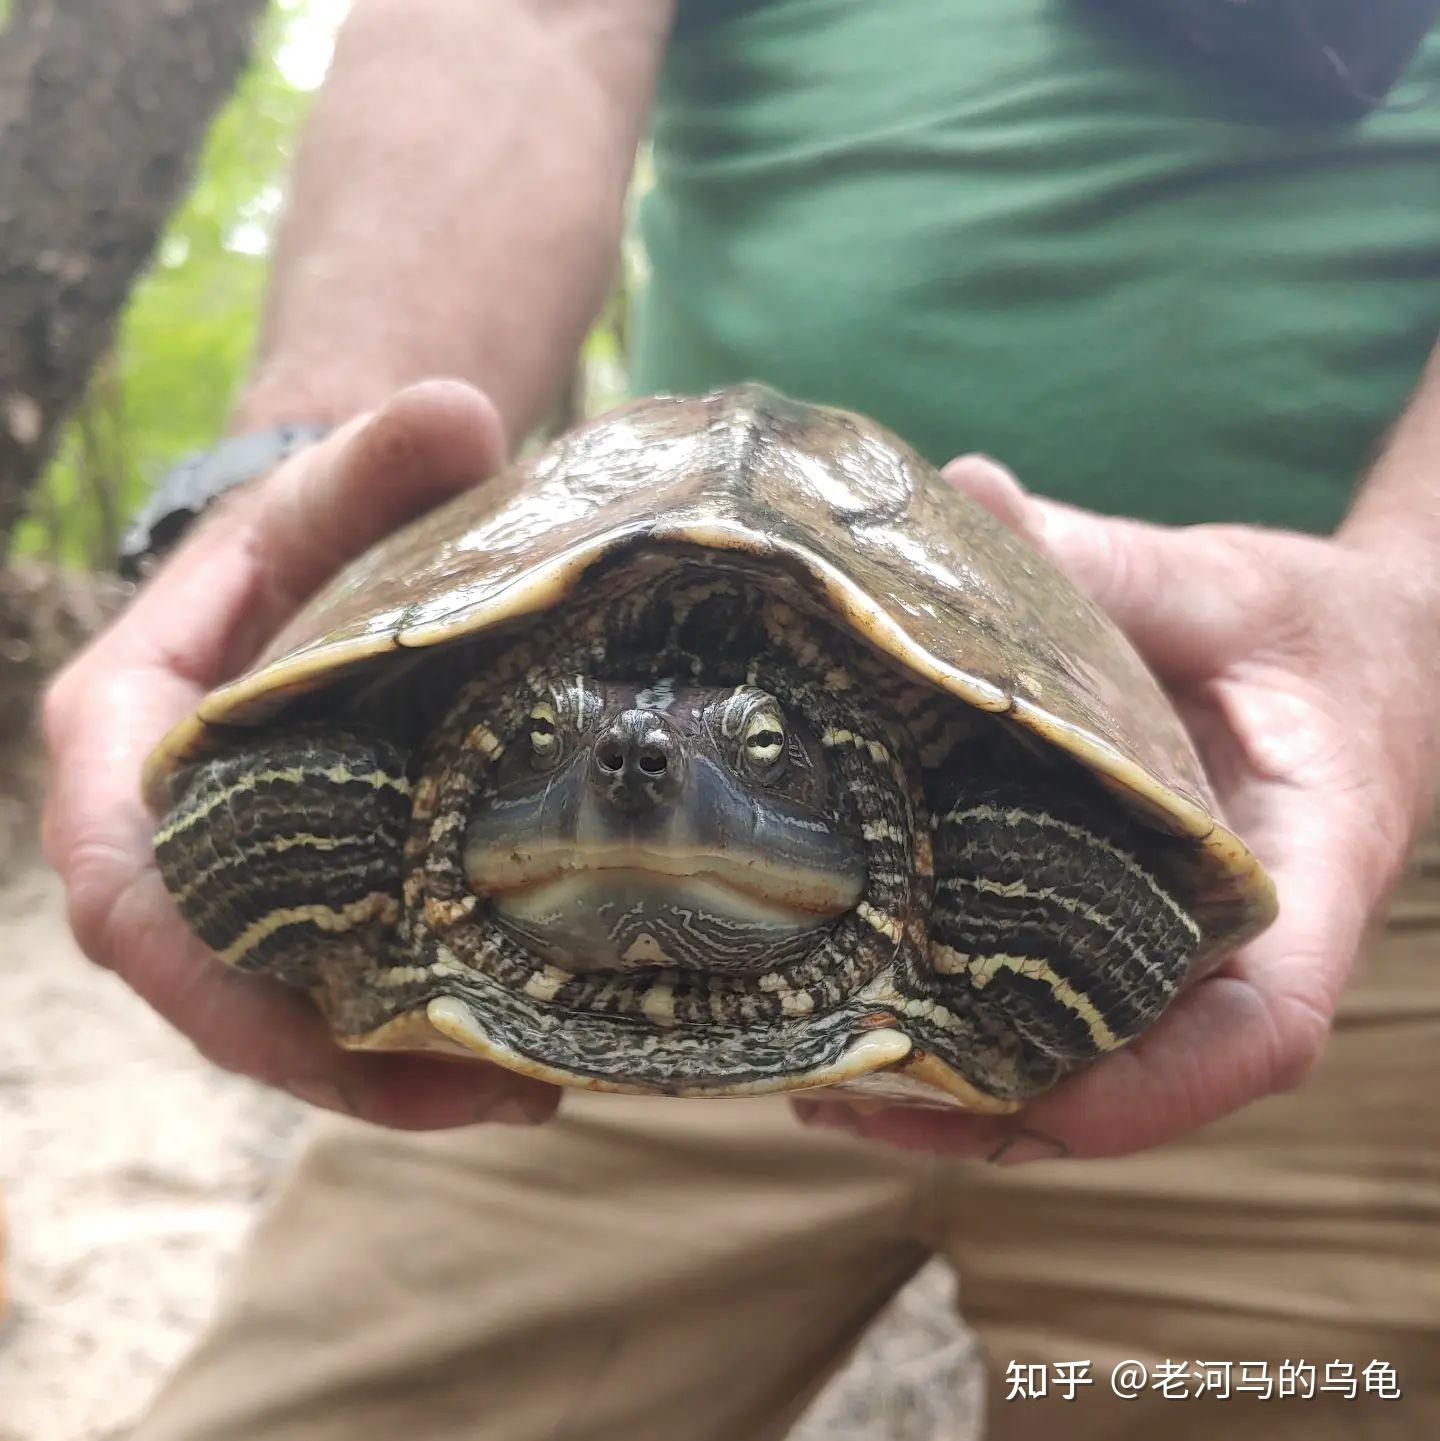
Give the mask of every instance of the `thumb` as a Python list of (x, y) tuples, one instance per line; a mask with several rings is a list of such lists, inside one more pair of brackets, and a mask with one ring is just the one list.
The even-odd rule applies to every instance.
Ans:
[(287, 461), (252, 487), (225, 498), (142, 589), (106, 642), (124, 641), (132, 659), (180, 674), (204, 688), (244, 667), (314, 589), (348, 561), (407, 520), (481, 480), (504, 463), (505, 439), (499, 415), (486, 396), (459, 381), (426, 381), (399, 392), (377, 411), (359, 416)]
[(1156, 670), (1174, 679), (1211, 671), (1246, 642), (1263, 598), (1266, 569), (1238, 528), (1215, 526), (1179, 528), (1108, 516), (1033, 495), (1007, 469), (985, 456), (966, 455), (948, 463), (942, 473), (993, 516), (1038, 548), (1109, 615)]
[(504, 463), (504, 426), (490, 398), (463, 382), (431, 379), (406, 387), (377, 411), (338, 431), (329, 443), (269, 476), (256, 498), (254, 552), (266, 565), (272, 585), (283, 594), (302, 598), (346, 562), (414, 516), (482, 480)]

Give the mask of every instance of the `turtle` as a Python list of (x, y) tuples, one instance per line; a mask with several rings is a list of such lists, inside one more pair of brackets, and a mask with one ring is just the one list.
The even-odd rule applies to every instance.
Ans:
[(1010, 1112), (1146, 1029), (1179, 994), (1274, 917), (1275, 892), (1259, 861), (1224, 823), (1191, 740), (1159, 683), (1114, 625), (1037, 551), (974, 504), (902, 440), (863, 416), (745, 384), (697, 396), (649, 396), (588, 422), (382, 541), (315, 594), (246, 673), (207, 694), (150, 755), (145, 774), (158, 869), (183, 919), (223, 962), (310, 991), (342, 1046), (462, 1054), (565, 1086), (660, 1095), (731, 1096), (828, 1087), (889, 1101)]

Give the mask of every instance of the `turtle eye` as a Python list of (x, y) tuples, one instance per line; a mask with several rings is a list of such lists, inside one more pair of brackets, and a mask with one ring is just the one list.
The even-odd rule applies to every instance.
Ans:
[(787, 754), (788, 742), (783, 720), (777, 712), (767, 707), (757, 711), (747, 720), (742, 735), (742, 754), (753, 773), (772, 776)]
[(540, 768), (548, 768), (558, 760), (561, 749), (559, 728), (554, 707), (546, 701), (535, 705), (528, 718), (527, 729), (533, 761)]

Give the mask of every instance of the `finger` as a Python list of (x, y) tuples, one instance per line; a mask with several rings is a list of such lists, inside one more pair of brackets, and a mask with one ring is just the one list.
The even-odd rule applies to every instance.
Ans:
[(251, 545), (273, 588), (282, 598), (302, 599), (340, 566), (414, 516), (482, 480), (502, 464), (506, 453), (503, 425), (494, 404), (477, 389), (459, 381), (435, 380), (416, 384), (400, 392), (349, 436), (344, 444), (325, 453), (321, 463), (270, 477), (255, 509)]
[(454, 381), (427, 381), (404, 390), (373, 415), (359, 417), (287, 463), (206, 521), (141, 593), (122, 622), (118, 638), (131, 638), (141, 647), (138, 659), (155, 661), (208, 687), (244, 667), (321, 581), (400, 524), (483, 479), (504, 461), (504, 430), (493, 404), (473, 387)]
[(553, 1089), (483, 1064), (463, 1066), (416, 1058), (348, 1053), (337, 1048), (318, 1012), (308, 1000), (272, 982), (247, 977), (217, 963), (181, 924), (150, 858), (150, 818), (138, 803), (113, 809), (94, 833), (102, 838), (73, 846), (64, 856), (72, 929), (87, 955), (116, 971), (150, 1006), (187, 1035), (202, 1053), (218, 1064), (323, 1105), (384, 1124), (412, 1128), (460, 1125), (484, 1119), (532, 1119), (549, 1114), (556, 1104)]
[(945, 478), (962, 489), (969, 498), (978, 504), (1009, 529), (1019, 534), (1037, 546), (1043, 545), (1043, 521), (1033, 499), (1010, 470), (988, 456), (976, 453), (961, 456), (949, 462), (941, 471)]
[(842, 1127), (866, 1138), (902, 1148), (1007, 1164), (1064, 1157), (1093, 1158), (1122, 1155), (1170, 1141), (1278, 1088), (1273, 1056), (1276, 1039), (1268, 1006), (1250, 982), (1233, 976), (1219, 976), (1199, 983), (1185, 999), (1131, 1046), (1111, 1054), (1012, 1116), (999, 1117), (892, 1108), (872, 1115), (813, 1114), (808, 1123)]
[(833, 1108), (802, 1108), (802, 1118), (905, 1148), (1011, 1163), (1060, 1155), (1093, 1157), (1125, 1154), (1173, 1139), (1302, 1080), (1322, 1051), (1336, 1006), (1356, 960), (1379, 884), (1354, 857), (1367, 831), (1361, 816), (1337, 815), (1337, 798), (1317, 795), (1293, 800), (1272, 836), (1257, 836), (1284, 902), (1279, 920), (1212, 975), (1196, 983), (1153, 1027), (1131, 1044), (1080, 1072), (1012, 1117), (988, 1117), (893, 1108), (870, 1116)]
[[(154, 823), (140, 800), (139, 767), (153, 743), (202, 695), (202, 687), (157, 665), (128, 664), (99, 653), (72, 666), (52, 686), (45, 699), (43, 731), (49, 752), (48, 786), (41, 841), (48, 862), (69, 882), (73, 856), (82, 851), (125, 861), (132, 869), (148, 860)], [(103, 912), (107, 898), (92, 888), (93, 905)]]
[(1248, 545), (1224, 526), (1175, 528), (1101, 515), (1029, 494), (1010, 472), (985, 456), (965, 456), (949, 463), (942, 472), (995, 517), (1043, 551), (1112, 618), (1161, 676), (1177, 681), (1209, 673), (1244, 650), (1268, 623), (1277, 601), (1276, 576), (1260, 560), (1253, 541)]
[(186, 1035), (207, 1058), (223, 1067), (287, 1091), (315, 1104), (389, 1126), (416, 1129), (456, 1126), (486, 1120), (533, 1122), (551, 1115), (559, 1099), (556, 1089), (483, 1063), (457, 1064), (433, 1058), (351, 1052), (337, 1048), (318, 1010), (304, 997), (271, 981), (245, 975), (217, 963), (179, 922), (152, 865), (135, 871), (128, 858), (99, 851), (79, 855), (72, 870), (72, 910), (85, 908), (93, 890), (111, 898), (99, 924), (90, 921), (88, 940), (114, 960), (114, 970), (156, 1011)]

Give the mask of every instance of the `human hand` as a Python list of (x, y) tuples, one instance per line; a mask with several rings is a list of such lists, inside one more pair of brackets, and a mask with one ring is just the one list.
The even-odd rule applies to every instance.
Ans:
[(141, 763), (157, 741), (209, 688), (242, 670), (309, 593), (345, 562), (407, 519), (481, 479), (503, 461), (506, 445), (497, 411), (481, 393), (457, 382), (429, 382), (402, 391), (373, 415), (358, 417), (265, 478), (222, 500), (142, 591), (126, 612), (56, 679), (45, 702), (45, 728), (52, 764), (52, 787), (45, 819), (45, 853), (66, 883), (72, 927), (85, 954), (117, 973), (212, 1060), (320, 1105), (394, 1127), (434, 1128), (488, 1120), (520, 1122), (548, 1117), (559, 1100), (555, 1089), (488, 1065), (414, 1056), (348, 1052), (339, 1048), (310, 1000), (274, 981), (226, 968), (184, 927), (156, 871), (150, 842), (155, 823), (140, 799)]
[(1104, 517), (1031, 496), (1004, 469), (980, 457), (964, 457), (945, 468), (948, 477), (1057, 563), (1112, 616), (1168, 688), (1200, 751), (1227, 821), (1253, 848), (1276, 882), (1281, 910), (1276, 924), (1187, 991), (1153, 1028), (1015, 1114), (1001, 1118), (897, 1108), (866, 1114), (829, 1100), (796, 1099), (800, 1117), (901, 1146), (1011, 1162), (1049, 1157), (1114, 1155), (1155, 1146), (1301, 1081), (1324, 1047), (1334, 1012), (1364, 939), (1433, 800), (1440, 698), (1440, 651), (1434, 638), (1440, 600), (1434, 576), (1387, 560), (1356, 542), (1239, 526), (1164, 527)]

